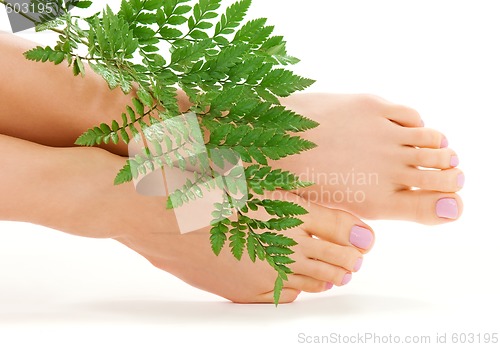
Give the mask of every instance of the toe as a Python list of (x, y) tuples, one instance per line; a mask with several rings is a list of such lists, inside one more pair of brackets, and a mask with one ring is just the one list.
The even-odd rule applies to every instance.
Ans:
[(283, 286), (287, 287), (292, 288), (299, 290), (303, 292), (313, 293), (317, 293), (325, 291), (330, 289), (333, 287), (327, 282), (323, 281), (307, 276), (295, 274), (291, 275), (288, 275), (288, 279)]
[(305, 261), (301, 261), (294, 270), (295, 273), (321, 281), (326, 283), (330, 283), (336, 286), (341, 286), (347, 284), (351, 273), (343, 268), (329, 264), (323, 262), (318, 260), (311, 260)]
[(386, 117), (392, 121), (402, 126), (407, 127), (415, 128), (419, 127), (423, 127), (424, 124), (420, 115), (417, 111), (411, 108), (401, 105), (392, 104), (388, 107)]
[(304, 222), (303, 227), (305, 231), (321, 239), (338, 245), (355, 247), (363, 253), (368, 252), (373, 246), (375, 237), (372, 229), (356, 217), (349, 213), (341, 210), (337, 210), (313, 204), (308, 207), (309, 214), (303, 217)]
[(409, 165), (416, 167), (421, 167), (439, 169), (448, 169), (453, 168), (458, 166), (459, 162), (458, 157), (454, 151), (448, 148), (437, 149), (421, 148), (408, 148)]
[(399, 217), (397, 219), (402, 219), (411, 220), (423, 224), (431, 225), (440, 224), (456, 220), (461, 216), (463, 209), (462, 199), (457, 195), (453, 194), (439, 193), (419, 190), (415, 191), (405, 190), (398, 193), (388, 200), (390, 204), (386, 208)]
[(400, 138), (400, 143), (404, 145), (423, 148), (435, 148), (433, 149), (445, 148), (448, 146), (448, 142), (445, 136), (439, 132), (435, 130), (427, 128), (402, 128), (400, 132), (401, 140)]
[(447, 170), (422, 170), (411, 168), (408, 171), (404, 180), (405, 184), (409, 187), (415, 187), (423, 190), (443, 192), (456, 192), (463, 188), (465, 181), (465, 177), (462, 171), (456, 168)]
[(343, 246), (326, 241), (312, 238), (308, 238), (303, 240), (300, 245), (302, 253), (308, 258), (321, 261), (328, 264), (343, 268), (348, 271), (355, 272), (359, 270), (361, 266), (361, 263), (363, 256), (359, 250), (353, 247), (347, 246)]

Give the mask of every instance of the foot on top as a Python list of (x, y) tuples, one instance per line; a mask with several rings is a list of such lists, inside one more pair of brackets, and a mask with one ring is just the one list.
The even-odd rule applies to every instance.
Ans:
[(283, 104), (289, 108), (320, 123), (318, 127), (303, 134), (303, 136), (319, 145), (316, 149), (275, 162), (275, 166), (298, 173), (302, 179), (315, 182), (315, 186), (301, 190), (300, 194), (307, 199), (324, 205), (340, 207), (367, 219), (395, 219), (410, 220), (425, 224), (440, 224), (458, 219), (462, 212), (462, 201), (456, 193), (464, 186), (465, 176), (458, 167), (459, 157), (448, 145), (448, 139), (441, 132), (425, 127), (420, 115), (414, 110), (404, 106), (394, 104), (377, 97), (365, 95), (300, 94), (283, 100)]

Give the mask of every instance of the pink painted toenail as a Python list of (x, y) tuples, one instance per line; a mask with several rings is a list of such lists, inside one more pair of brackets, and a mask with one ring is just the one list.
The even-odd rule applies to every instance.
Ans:
[(457, 167), (459, 164), (459, 160), (458, 156), (452, 156), (450, 162), (450, 166), (453, 167)]
[(456, 200), (452, 198), (445, 198), (438, 200), (436, 204), (436, 213), (438, 217), (448, 219), (456, 219), (458, 218), (459, 212), (458, 205)]
[(326, 286), (326, 290), (329, 290), (333, 288), (333, 283), (329, 282), (327, 282)]
[(457, 184), (459, 188), (463, 188), (464, 186), (465, 181), (465, 177), (463, 173), (462, 173), (458, 175), (457, 180)]
[(348, 274), (345, 274), (341, 283), (341, 285), (345, 285), (349, 283), (350, 282), (352, 278), (352, 274), (350, 273), (346, 273)]
[(354, 272), (355, 272), (359, 271), (361, 267), (363, 262), (363, 258), (358, 258), (358, 259), (355, 264), (354, 267)]
[(447, 148), (449, 144), (448, 141), (446, 137), (443, 137), (442, 141), (441, 142), (441, 147), (439, 148)]
[(351, 230), (350, 237), (350, 242), (355, 246), (362, 249), (368, 249), (372, 245), (374, 237), (371, 231), (365, 228), (358, 226), (353, 226)]

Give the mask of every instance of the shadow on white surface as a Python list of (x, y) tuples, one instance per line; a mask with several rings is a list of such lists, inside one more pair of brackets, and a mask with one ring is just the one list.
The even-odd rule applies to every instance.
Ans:
[(0, 313), (0, 324), (53, 323), (111, 323), (122, 322), (145, 323), (176, 323), (176, 324), (209, 322), (214, 323), (237, 324), (243, 322), (261, 322), (292, 321), (305, 318), (359, 316), (388, 313), (395, 314), (408, 314), (430, 309), (433, 304), (413, 299), (397, 297), (349, 295), (340, 295), (333, 297), (310, 298), (286, 305), (282, 305), (277, 309), (272, 305), (243, 305), (226, 302), (194, 301), (177, 301), (125, 299), (111, 301), (90, 301), (78, 303), (69, 303), (50, 310), (34, 312)]

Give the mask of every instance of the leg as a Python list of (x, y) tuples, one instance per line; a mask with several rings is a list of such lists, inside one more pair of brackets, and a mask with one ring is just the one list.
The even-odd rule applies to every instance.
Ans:
[[(210, 249), (208, 227), (182, 236), (177, 229), (174, 212), (164, 209), (164, 199), (138, 195), (131, 184), (115, 187), (112, 182), (117, 170), (123, 165), (124, 159), (103, 150), (83, 148), (55, 149), (0, 135), (0, 148), (9, 148), (0, 159), (3, 170), (0, 182), (0, 189), (8, 198), (0, 201), (0, 218), (6, 220), (24, 221), (39, 224), (81, 236), (113, 238), (141, 254), (158, 267), (171, 273), (192, 285), (237, 302), (271, 302), (275, 275), (268, 265), (261, 262), (253, 265), (246, 256), (240, 263), (226, 250), (217, 258)], [(293, 269), (295, 274), (291, 275), (282, 296), (282, 302), (294, 301), (300, 291), (319, 292), (329, 289), (334, 285), (344, 285), (351, 279), (351, 273), (359, 270), (363, 256), (372, 246), (374, 237), (371, 229), (358, 219), (348, 213), (306, 203), (302, 198), (290, 193), (285, 193), (281, 198), (302, 204), (310, 210), (301, 227), (285, 232), (299, 243), (295, 248)]]

